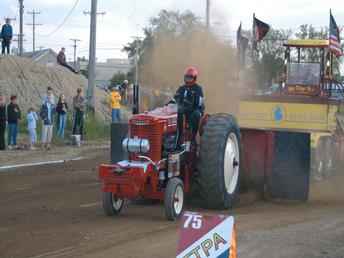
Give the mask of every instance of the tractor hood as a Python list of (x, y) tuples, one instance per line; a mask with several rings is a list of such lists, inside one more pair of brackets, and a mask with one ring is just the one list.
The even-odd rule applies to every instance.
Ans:
[(173, 104), (170, 104), (163, 107), (160, 107), (155, 109), (151, 111), (147, 111), (143, 113), (136, 115), (135, 115), (130, 119), (130, 123), (136, 124), (140, 123), (140, 121), (152, 122), (156, 122), (158, 121), (162, 122), (166, 122), (167, 126), (171, 126), (176, 125), (177, 121), (177, 105)]

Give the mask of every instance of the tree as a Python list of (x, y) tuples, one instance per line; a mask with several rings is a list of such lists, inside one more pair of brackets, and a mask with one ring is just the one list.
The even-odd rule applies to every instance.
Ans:
[[(302, 39), (328, 39), (329, 35), (329, 28), (327, 27), (323, 27), (319, 29), (318, 30), (311, 25), (307, 24), (304, 24), (299, 27), (299, 31), (295, 34), (297, 38)], [(301, 52), (301, 58), (307, 60), (307, 62), (319, 62), (321, 57), (321, 52), (317, 49), (307, 49)], [(336, 77), (340, 77), (340, 66), (342, 62), (342, 59), (338, 58), (334, 58), (333, 61), (333, 68), (335, 76)], [(344, 47), (344, 41), (342, 44), (342, 50)]]
[(258, 48), (259, 56), (254, 61), (254, 67), (256, 71), (258, 78), (258, 84), (261, 88), (265, 88), (270, 87), (273, 79), (278, 77), (283, 70), (284, 60), (284, 49), (283, 44), (292, 34), (291, 30), (282, 30), (270, 29), (265, 39), (258, 44)]
[(116, 75), (115, 73), (111, 79), (111, 86), (114, 86), (119, 85), (123, 83), (123, 81), (127, 79), (127, 74), (121, 72), (117, 72)]
[[(306, 24), (304, 24), (299, 27), (299, 31), (294, 35), (299, 39), (328, 39), (328, 35), (329, 31), (328, 32), (328, 27), (320, 28), (320, 30), (316, 30), (312, 25)], [(319, 49), (313, 48), (314, 49), (309, 48), (308, 49), (304, 49), (304, 51), (301, 51), (301, 59), (307, 60), (309, 62), (319, 62), (321, 53), (320, 53)]]
[[(124, 46), (122, 50), (128, 54), (128, 58), (134, 62), (137, 54), (139, 61), (139, 67), (148, 59), (154, 46), (154, 42), (158, 41), (161, 38), (173, 40), (174, 38), (188, 35), (193, 29), (199, 28), (203, 26), (199, 20), (192, 12), (188, 11), (181, 13), (178, 11), (173, 11), (161, 10), (159, 14), (155, 17), (151, 18), (148, 26), (143, 29), (144, 35), (144, 39), (135, 39), (131, 42)], [(135, 75), (135, 68), (130, 72)]]

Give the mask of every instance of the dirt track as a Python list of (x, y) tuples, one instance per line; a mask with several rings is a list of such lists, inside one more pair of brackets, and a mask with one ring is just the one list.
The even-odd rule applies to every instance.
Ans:
[[(0, 173), (0, 258), (21, 257), (34, 257), (38, 258), (51, 257), (100, 257), (141, 257), (175, 257), (176, 244), (178, 235), (177, 224), (165, 221), (162, 205), (143, 206), (130, 204), (119, 218), (104, 217), (100, 202), (101, 198), (100, 186), (97, 180), (96, 165), (108, 158), (107, 150), (98, 150), (99, 155), (87, 160), (71, 162), (59, 165), (47, 166), (14, 170)], [(286, 257), (319, 257), (344, 258), (344, 202), (337, 201), (329, 202), (322, 201), (305, 204), (281, 204), (260, 202), (250, 206), (237, 208), (234, 212), (237, 220), (239, 244), (239, 257), (263, 257), (267, 258)]]

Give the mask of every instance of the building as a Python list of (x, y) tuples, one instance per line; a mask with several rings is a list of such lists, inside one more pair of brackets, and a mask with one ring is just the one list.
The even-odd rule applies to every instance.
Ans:
[(33, 60), (35, 62), (49, 67), (57, 65), (57, 53), (51, 49), (43, 49), (33, 52), (25, 52), (23, 55), (23, 57), (29, 58)]
[[(130, 59), (107, 59), (106, 62), (97, 62), (96, 65), (96, 84), (98, 87), (105, 88), (109, 86), (110, 85), (110, 81), (114, 74), (118, 73), (122, 73), (126, 74), (131, 70), (132, 66), (132, 65), (129, 60)], [(80, 70), (84, 70), (85, 71), (87, 70), (88, 62), (89, 61), (84, 58), (78, 60), (80, 66)]]

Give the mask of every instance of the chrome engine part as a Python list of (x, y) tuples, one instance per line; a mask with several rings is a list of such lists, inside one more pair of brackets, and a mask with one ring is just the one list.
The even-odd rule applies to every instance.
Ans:
[(135, 138), (125, 138), (122, 143), (122, 146), (124, 150), (130, 153), (148, 153), (150, 150), (150, 145), (149, 140), (145, 139)]

